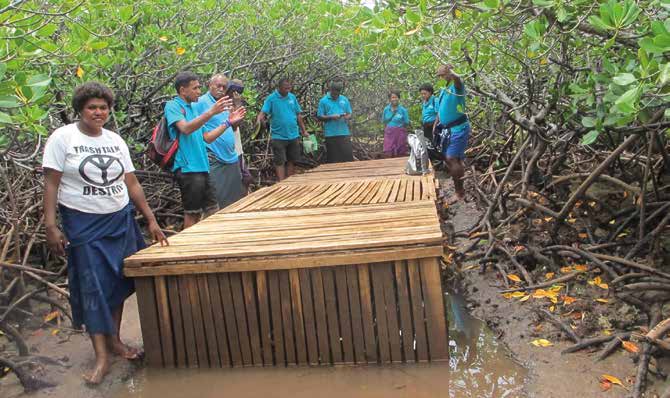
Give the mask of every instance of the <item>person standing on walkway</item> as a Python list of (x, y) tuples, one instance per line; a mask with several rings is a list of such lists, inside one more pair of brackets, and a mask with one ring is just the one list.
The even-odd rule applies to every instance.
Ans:
[(292, 84), (289, 79), (283, 78), (278, 82), (277, 89), (267, 97), (257, 118), (257, 123), (265, 124), (268, 116), (270, 118), (271, 144), (276, 174), (279, 181), (294, 174), (294, 166), (301, 156), (301, 149), (299, 139), (299, 135), (308, 136), (304, 123), (301, 108), (292, 90)]
[[(209, 182), (213, 188), (218, 207), (222, 209), (244, 196), (241, 171), (239, 163), (239, 156), (235, 147), (235, 134), (233, 129), (238, 125), (230, 125), (212, 142), (207, 144), (210, 168), (209, 175)], [(198, 113), (204, 113), (209, 109), (219, 100), (224, 97), (228, 89), (229, 80), (224, 74), (215, 74), (210, 79), (208, 86), (208, 92), (200, 96), (196, 105)], [(226, 123), (229, 117), (229, 111), (224, 111), (211, 117), (204, 125), (204, 131), (209, 132)]]
[(410, 124), (408, 110), (399, 104), (401, 92), (394, 90), (389, 93), (389, 103), (384, 109), (382, 115), (382, 121), (385, 126), (383, 149), (385, 157), (397, 157), (408, 155), (407, 130)]
[(420, 93), (422, 100), (422, 126), (425, 138), (431, 143), (433, 139), (433, 130), (435, 126), (435, 121), (437, 116), (438, 106), (439, 104), (437, 99), (434, 95), (434, 89), (431, 84), (425, 83), (420, 88)]
[[(234, 128), (235, 138), (235, 148), (238, 155), (244, 189), (243, 196), (248, 195), (249, 187), (253, 181), (253, 178), (247, 165), (244, 156), (244, 149), (243, 147), (240, 127), (239, 125)], [(226, 95), (233, 100), (233, 104), (232, 109), (234, 110), (246, 105), (246, 103), (242, 95), (244, 91), (244, 84), (242, 80), (238, 79), (232, 79), (229, 84)]]
[(452, 65), (441, 65), (437, 71), (438, 78), (445, 79), (447, 86), (441, 92), (438, 99), (439, 105), (438, 114), (435, 122), (436, 126), (435, 133), (440, 135), (442, 153), (446, 160), (448, 171), (453, 178), (455, 190), (455, 197), (448, 199), (448, 203), (463, 200), (465, 196), (463, 177), (465, 169), (464, 162), (466, 148), (471, 129), (468, 117), (466, 113), (465, 99), (466, 93), (464, 84), (460, 76), (454, 73)]
[(326, 144), (327, 163), (331, 163), (346, 162), (353, 161), (353, 154), (351, 138), (348, 123), (352, 116), (352, 110), (348, 98), (341, 94), (345, 84), (341, 81), (333, 81), (330, 85), (330, 90), (319, 102), (317, 114), (317, 118), (324, 123), (324, 133)]
[[(74, 329), (85, 328), (90, 337), (96, 357), (93, 369), (84, 375), (85, 382), (98, 385), (108, 373), (111, 353), (130, 360), (141, 357), (140, 350), (126, 345), (121, 341), (120, 332), (124, 302), (135, 291), (133, 281), (123, 275), (123, 259), (146, 246), (140, 229), (135, 219), (135, 209), (139, 210), (146, 221), (151, 238), (164, 246), (168, 242), (146, 200), (144, 192), (134, 173), (134, 167), (125, 141), (117, 134), (104, 128), (114, 104), (114, 95), (109, 88), (98, 82), (87, 82), (75, 89), (72, 101), (73, 108), (80, 117), (79, 121), (56, 129), (47, 140), (42, 163), (45, 175), (44, 210), (47, 245), (55, 255), (67, 255), (68, 284)], [(57, 223), (56, 212), (60, 213), (62, 232)]]
[(232, 101), (226, 97), (222, 97), (204, 112), (200, 112), (196, 105), (199, 99), (201, 91), (198, 76), (190, 72), (179, 72), (176, 77), (174, 86), (177, 92), (177, 96), (165, 104), (165, 116), (167, 121), (170, 137), (179, 140), (179, 147), (175, 156), (173, 168), (180, 190), (184, 211), (184, 229), (188, 228), (218, 209), (218, 205), (209, 181), (209, 163), (206, 144), (212, 142), (222, 134), (227, 128), (243, 119), (246, 112), (243, 107), (229, 114), (228, 119), (213, 130), (206, 132), (203, 125), (213, 117), (230, 108)]

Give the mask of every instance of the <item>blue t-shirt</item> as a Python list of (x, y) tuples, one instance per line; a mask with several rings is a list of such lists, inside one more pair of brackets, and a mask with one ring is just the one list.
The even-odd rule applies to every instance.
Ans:
[(422, 123), (426, 124), (427, 123), (433, 123), (436, 118), (439, 103), (437, 99), (434, 95), (431, 95), (427, 101), (423, 102), (422, 107)]
[(439, 98), (439, 116), (441, 124), (445, 125), (456, 120), (465, 114), (465, 86), (460, 90), (457, 89), (453, 83), (441, 91)]
[(182, 173), (205, 172), (209, 172), (209, 162), (207, 156), (207, 150), (203, 136), (204, 128), (202, 127), (190, 134), (183, 134), (178, 132), (175, 123), (181, 120), (190, 121), (198, 117), (199, 113), (195, 103), (187, 103), (180, 97), (178, 96), (167, 102), (164, 109), (165, 115), (167, 121), (169, 134), (172, 139), (179, 137), (179, 146), (174, 160), (173, 171), (180, 169)]
[(297, 120), (298, 115), (302, 110), (296, 98), (292, 93), (289, 93), (283, 98), (276, 89), (275, 91), (266, 98), (261, 111), (271, 117), (270, 123), (271, 135), (271, 139), (288, 140), (292, 140), (299, 137), (299, 132)]
[(402, 106), (398, 105), (395, 113), (391, 110), (391, 106), (389, 103), (384, 109), (382, 117), (382, 122), (388, 126), (393, 127), (403, 127), (409, 124), (409, 115), (407, 110)]
[[(326, 116), (342, 114), (346, 113), (351, 114), (352, 112), (348, 98), (340, 94), (336, 100), (331, 97), (330, 93), (327, 93), (319, 102), (317, 116), (321, 117)], [(329, 120), (324, 123), (324, 133), (326, 137), (343, 136), (350, 135), (347, 120), (343, 118), (340, 118), (335, 120)]]
[[(213, 153), (220, 162), (229, 164), (238, 162), (238, 155), (235, 149), (235, 136), (232, 127), (228, 127), (216, 140), (211, 143), (206, 144), (208, 150)], [(229, 114), (228, 110), (215, 115), (206, 122), (204, 126), (204, 132), (212, 131), (228, 120)], [(206, 112), (217, 100), (208, 92), (200, 97), (197, 103), (197, 107), (199, 114)]]

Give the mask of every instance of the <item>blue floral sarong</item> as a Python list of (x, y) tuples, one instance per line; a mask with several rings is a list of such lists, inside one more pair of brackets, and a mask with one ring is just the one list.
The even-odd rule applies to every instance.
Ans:
[(59, 205), (64, 233), (70, 242), (66, 250), (68, 261), (68, 280), (73, 321), (73, 326), (79, 330), (83, 324), (89, 334), (102, 334), (113, 335), (117, 333), (112, 314), (134, 291), (133, 280), (123, 275), (123, 259), (146, 246), (138, 225), (134, 218), (134, 207), (129, 203), (126, 207), (116, 212), (107, 214), (95, 214), (82, 212)]

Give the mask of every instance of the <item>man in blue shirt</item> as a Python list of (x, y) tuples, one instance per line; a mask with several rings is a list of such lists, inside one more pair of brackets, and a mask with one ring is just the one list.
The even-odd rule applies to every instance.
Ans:
[(265, 124), (268, 116), (270, 117), (271, 143), (273, 154), (273, 160), (278, 180), (282, 180), (294, 173), (294, 163), (300, 159), (301, 153), (299, 135), (308, 136), (305, 127), (302, 115), (302, 110), (295, 96), (291, 93), (292, 85), (289, 79), (283, 78), (279, 82), (276, 90), (267, 97), (257, 119), (257, 123)]
[(341, 94), (344, 87), (343, 81), (333, 81), (330, 85), (330, 90), (320, 101), (318, 106), (317, 117), (320, 121), (324, 122), (324, 132), (326, 144), (327, 159), (327, 163), (348, 162), (353, 160), (353, 155), (352, 146), (349, 128), (347, 122), (351, 119), (352, 113), (351, 107), (348, 98)]
[[(228, 128), (212, 142), (207, 144), (210, 165), (209, 182), (213, 186), (215, 195), (219, 208), (224, 208), (243, 197), (243, 189), (241, 169), (239, 163), (239, 157), (235, 145), (235, 134), (233, 129), (238, 126), (233, 125)], [(197, 105), (199, 112), (205, 112), (210, 108), (220, 99), (224, 97), (228, 87), (229, 80), (224, 74), (216, 74), (210, 78), (208, 86), (210, 90), (199, 98)], [(229, 117), (229, 111), (225, 111), (210, 118), (204, 125), (204, 131), (209, 132), (226, 123)]]
[(184, 228), (188, 228), (199, 221), (203, 213), (206, 215), (217, 209), (217, 205), (208, 182), (209, 166), (206, 147), (206, 143), (214, 141), (221, 134), (233, 123), (237, 123), (244, 118), (246, 111), (242, 108), (231, 113), (228, 120), (222, 125), (211, 131), (205, 133), (203, 126), (209, 119), (229, 108), (232, 102), (227, 96), (220, 99), (204, 112), (200, 112), (195, 105), (200, 95), (200, 84), (197, 76), (190, 72), (181, 72), (176, 76), (174, 86), (178, 95), (165, 105), (165, 116), (167, 121), (170, 137), (179, 140), (179, 148), (175, 156), (173, 168), (180, 190), (184, 211)]
[(420, 88), (420, 94), (422, 98), (422, 124), (424, 135), (431, 143), (433, 139), (433, 132), (439, 104), (437, 98), (433, 95), (434, 89), (431, 84), (425, 83)]
[(436, 133), (440, 133), (442, 152), (445, 157), (449, 174), (453, 177), (456, 197), (448, 201), (453, 202), (465, 199), (465, 193), (462, 178), (465, 170), (463, 161), (468, 140), (471, 129), (468, 118), (465, 112), (465, 89), (462, 79), (454, 72), (452, 65), (442, 65), (438, 68), (437, 76), (446, 81), (447, 87), (441, 91), (439, 98), (439, 108), (436, 122)]

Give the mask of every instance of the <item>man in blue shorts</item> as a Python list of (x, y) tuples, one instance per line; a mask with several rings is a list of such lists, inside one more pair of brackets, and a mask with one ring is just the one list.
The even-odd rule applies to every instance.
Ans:
[(302, 110), (295, 95), (291, 93), (292, 85), (289, 79), (283, 78), (278, 83), (277, 89), (267, 97), (257, 118), (257, 122), (265, 124), (268, 116), (270, 117), (271, 143), (275, 168), (278, 180), (282, 180), (294, 173), (294, 164), (300, 159), (301, 149), (299, 140), (300, 134), (308, 137), (302, 115)]
[(445, 157), (449, 173), (453, 178), (455, 189), (455, 198), (450, 198), (448, 202), (453, 202), (465, 199), (465, 193), (462, 179), (465, 169), (463, 161), (468, 140), (471, 129), (465, 107), (465, 87), (460, 76), (454, 73), (452, 65), (441, 65), (437, 71), (437, 76), (446, 81), (446, 88), (442, 90), (438, 98), (439, 106), (436, 122), (435, 134), (440, 134), (442, 153)]

